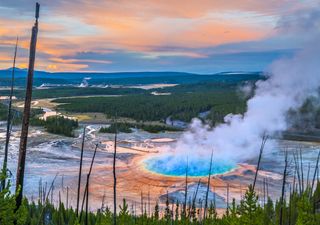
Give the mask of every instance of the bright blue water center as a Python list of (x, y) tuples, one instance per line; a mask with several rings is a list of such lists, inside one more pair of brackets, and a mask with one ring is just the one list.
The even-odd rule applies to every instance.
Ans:
[[(180, 160), (175, 157), (171, 155), (164, 155), (158, 157), (150, 158), (144, 161), (145, 167), (149, 170), (153, 172), (165, 175), (172, 176), (185, 176), (186, 172), (186, 160), (180, 159)], [(210, 162), (210, 156), (208, 159), (202, 158), (189, 159), (188, 168), (188, 176), (206, 176), (209, 174)], [(211, 172), (212, 175), (222, 174), (231, 170), (235, 168), (237, 164), (230, 162), (224, 161), (220, 161), (216, 160), (218, 161), (213, 161)]]

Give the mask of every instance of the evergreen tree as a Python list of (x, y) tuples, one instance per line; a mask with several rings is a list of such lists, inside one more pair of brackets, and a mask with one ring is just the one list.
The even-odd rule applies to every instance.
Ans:
[(240, 224), (252, 225), (256, 225), (263, 224), (262, 210), (259, 205), (258, 202), (258, 196), (255, 192), (252, 185), (249, 185), (249, 187), (245, 194), (243, 201), (242, 199), (238, 208), (238, 213), (240, 217)]
[(167, 192), (166, 199), (166, 204), (165, 202), (166, 206), (165, 209), (165, 213), (164, 217), (167, 222), (167, 224), (170, 222), (171, 218), (171, 212), (169, 202), (169, 197)]
[(156, 221), (159, 220), (159, 205), (157, 201), (156, 203), (154, 213), (154, 217)]
[(129, 223), (130, 219), (129, 211), (128, 208), (128, 204), (127, 204), (125, 199), (123, 199), (123, 201), (122, 205), (118, 206), (120, 207), (119, 218), (120, 225), (127, 225)]

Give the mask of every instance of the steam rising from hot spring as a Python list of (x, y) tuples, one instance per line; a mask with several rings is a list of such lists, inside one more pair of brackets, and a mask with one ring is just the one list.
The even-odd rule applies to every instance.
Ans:
[[(225, 123), (218, 126), (210, 130), (208, 126), (201, 123), (199, 119), (194, 119), (188, 132), (184, 133), (175, 146), (170, 151), (174, 152), (174, 156), (171, 160), (184, 161), (188, 157), (190, 164), (194, 158), (205, 158), (209, 159), (212, 149), (214, 153), (215, 160), (231, 160), (235, 162), (240, 162), (258, 154), (261, 143), (262, 136), (266, 134), (271, 136), (286, 130), (289, 126), (286, 118), (288, 110), (299, 108), (308, 97), (313, 96), (318, 96), (318, 90), (320, 83), (320, 48), (318, 42), (302, 50), (293, 57), (289, 59), (282, 59), (275, 62), (271, 65), (268, 71), (268, 77), (266, 80), (257, 82), (254, 96), (247, 103), (247, 110), (244, 115), (227, 115), (224, 119)], [(272, 141), (268, 140), (266, 150), (272, 146)]]

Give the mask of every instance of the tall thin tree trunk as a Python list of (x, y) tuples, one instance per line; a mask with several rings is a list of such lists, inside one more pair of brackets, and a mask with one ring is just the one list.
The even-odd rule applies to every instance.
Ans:
[(300, 168), (298, 160), (297, 152), (293, 154), (293, 156), (295, 164), (295, 169), (297, 172), (298, 185), (299, 189), (299, 193), (301, 196), (302, 192), (302, 188), (300, 176)]
[(116, 163), (117, 145), (117, 121), (116, 123), (115, 133), (114, 142), (114, 147), (113, 164), (113, 197), (114, 199), (113, 204), (114, 202), (113, 207), (114, 211), (113, 216), (113, 225), (116, 225), (117, 223), (116, 219), (117, 213), (117, 209), (116, 200), (117, 196), (116, 189), (117, 180), (116, 175)]
[(229, 213), (229, 183), (227, 183), (227, 211), (226, 212), (228, 216)]
[(150, 199), (150, 188), (148, 191), (148, 216), (150, 217), (151, 216), (151, 212)]
[(315, 170), (313, 176), (311, 188), (311, 193), (313, 193), (314, 185), (316, 177), (317, 171), (318, 171), (319, 163), (320, 155), (320, 151), (319, 149), (318, 157), (317, 158)]
[[(96, 144), (93, 156), (92, 157), (92, 158), (88, 174), (87, 175), (87, 179), (84, 192), (81, 208), (80, 216), (81, 217), (81, 213), (82, 214), (85, 201), (88, 196), (89, 188), (90, 177), (92, 172), (93, 165), (95, 158), (98, 146), (98, 144)], [(80, 221), (81, 221), (81, 219), (80, 217)], [(87, 201), (86, 202), (87, 204)]]
[(264, 177), (263, 182), (263, 206), (265, 206), (266, 202), (266, 180)]
[(307, 184), (306, 187), (309, 187), (309, 182), (310, 168), (310, 161), (308, 164), (307, 177), (307, 181), (306, 179)]
[(258, 162), (255, 175), (253, 185), (253, 191), (255, 188), (256, 182), (258, 174), (258, 172), (260, 168), (260, 164), (263, 151), (265, 144), (268, 138), (268, 136), (264, 135), (262, 138), (262, 143), (261, 143), (259, 155)]
[(23, 116), (21, 133), (19, 151), (18, 165), (16, 179), (16, 208), (18, 209), (21, 205), (23, 194), (25, 164), (26, 158), (26, 153), (28, 133), (30, 115), (32, 95), (33, 78), (34, 72), (34, 68), (36, 52), (36, 48), (38, 29), (38, 20), (39, 16), (40, 4), (36, 2), (36, 11), (35, 16), (36, 20), (34, 25), (32, 29), (32, 34), (30, 46), (29, 60), (28, 73), (25, 99)]
[(85, 220), (85, 225), (88, 225), (88, 212), (89, 196), (89, 184), (90, 174), (88, 174), (87, 177), (87, 183), (86, 188), (87, 186), (86, 197), (86, 205)]
[(302, 151), (301, 147), (299, 150), (300, 160), (301, 177), (302, 191), (303, 193), (305, 189), (304, 188), (304, 177), (303, 164)]
[[(198, 192), (201, 181), (201, 180), (200, 178), (197, 184), (197, 187), (193, 197), (191, 207), (191, 211), (194, 210), (195, 210), (195, 212), (192, 213), (196, 214), (196, 210), (197, 209), (193, 209), (194, 206), (196, 208), (195, 205)], [(189, 218), (190, 220), (191, 213), (189, 213)]]
[(290, 183), (289, 190), (289, 207), (288, 212), (289, 210), (288, 215), (288, 225), (291, 225), (291, 218), (292, 204), (292, 197), (294, 192), (292, 190), (291, 185)]
[[(5, 144), (4, 159), (3, 164), (3, 168), (2, 170), (5, 175), (7, 174), (7, 169), (8, 151), (10, 138), (11, 134), (11, 130), (12, 126), (11, 127), (12, 119), (12, 99), (13, 95), (14, 83), (15, 75), (14, 77), (15, 71), (15, 67), (17, 51), (18, 42), (18, 38), (17, 36), (14, 54), (12, 71), (11, 80), (11, 86), (10, 91), (8, 108), (7, 119), (6, 137)], [(6, 184), (6, 176), (4, 176), (4, 178), (2, 181), (2, 189), (4, 189)]]
[(283, 174), (283, 181), (282, 186), (281, 199), (280, 199), (281, 201), (280, 206), (281, 206), (280, 210), (279, 223), (281, 225), (283, 224), (283, 211), (285, 206), (284, 205), (284, 197), (286, 181), (287, 172), (288, 160), (288, 153), (286, 150), (285, 157), (285, 166)]
[(211, 175), (212, 166), (213, 158), (213, 152), (212, 150), (211, 155), (210, 165), (209, 167), (208, 180), (206, 193), (205, 200), (204, 212), (203, 216), (203, 220), (206, 220), (206, 215), (208, 204), (208, 196), (210, 187)]
[(140, 198), (141, 202), (140, 200), (141, 208), (141, 215), (142, 217), (144, 213), (143, 208), (143, 193), (141, 190), (141, 200)]
[(266, 189), (267, 201), (269, 197), (269, 185), (268, 178), (266, 178)]
[(183, 217), (186, 218), (187, 212), (187, 202), (188, 186), (188, 157), (187, 159), (186, 169), (185, 180), (185, 194), (184, 198), (183, 213)]
[(67, 186), (67, 190), (66, 203), (66, 207), (68, 210), (69, 206), (69, 186)]
[(80, 161), (79, 170), (78, 179), (77, 196), (77, 200), (76, 211), (76, 215), (78, 218), (79, 209), (80, 193), (81, 181), (82, 171), (83, 155), (84, 147), (85, 137), (85, 133), (86, 127), (84, 127), (83, 130), (82, 142), (81, 149)]
[(92, 157), (90, 166), (89, 171), (87, 175), (87, 179), (84, 191), (81, 207), (80, 216), (80, 223), (81, 221), (81, 216), (82, 214), (85, 200), (87, 205), (89, 200), (87, 199), (89, 195), (88, 192), (89, 192), (89, 188), (90, 178), (91, 174), (94, 161), (94, 160), (96, 157), (97, 150), (98, 148), (98, 144), (96, 144), (96, 146), (94, 150), (93, 155)]

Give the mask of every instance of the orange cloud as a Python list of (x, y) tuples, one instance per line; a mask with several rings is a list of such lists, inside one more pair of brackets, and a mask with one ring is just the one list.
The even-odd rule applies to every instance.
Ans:
[[(205, 57), (205, 55), (198, 52), (192, 52), (193, 48), (213, 47), (221, 44), (264, 39), (273, 33), (273, 27), (277, 17), (283, 14), (291, 12), (305, 6), (298, 0), (271, 0), (267, 1), (255, 0), (137, 0), (98, 1), (86, 0), (63, 1), (59, 0), (53, 1), (40, 0), (42, 6), (37, 54), (41, 57), (36, 64), (41, 68), (54, 71), (61, 70), (80, 70), (88, 67), (89, 63), (98, 63), (107, 64), (112, 62), (106, 59), (84, 60), (71, 59), (65, 60), (62, 56), (71, 56), (83, 51), (105, 52), (109, 49), (141, 53), (148, 57), (155, 57), (163, 55), (171, 55), (191, 57)], [(15, 35), (21, 36), (19, 45), (25, 52), (21, 59), (27, 58), (33, 19), (33, 12), (27, 21), (25, 16), (20, 18), (16, 15), (11, 18), (2, 18), (0, 13), (0, 46), (13, 46), (15, 42)], [(1, 51), (0, 56), (1, 65), (9, 65), (10, 60), (6, 60), (13, 54), (8, 51)], [(170, 46), (172, 50), (166, 52), (159, 49)], [(184, 51), (176, 50), (182, 48), (189, 49)], [(0, 7), (0, 11), (6, 9)], [(267, 25), (261, 27), (262, 23)]]

